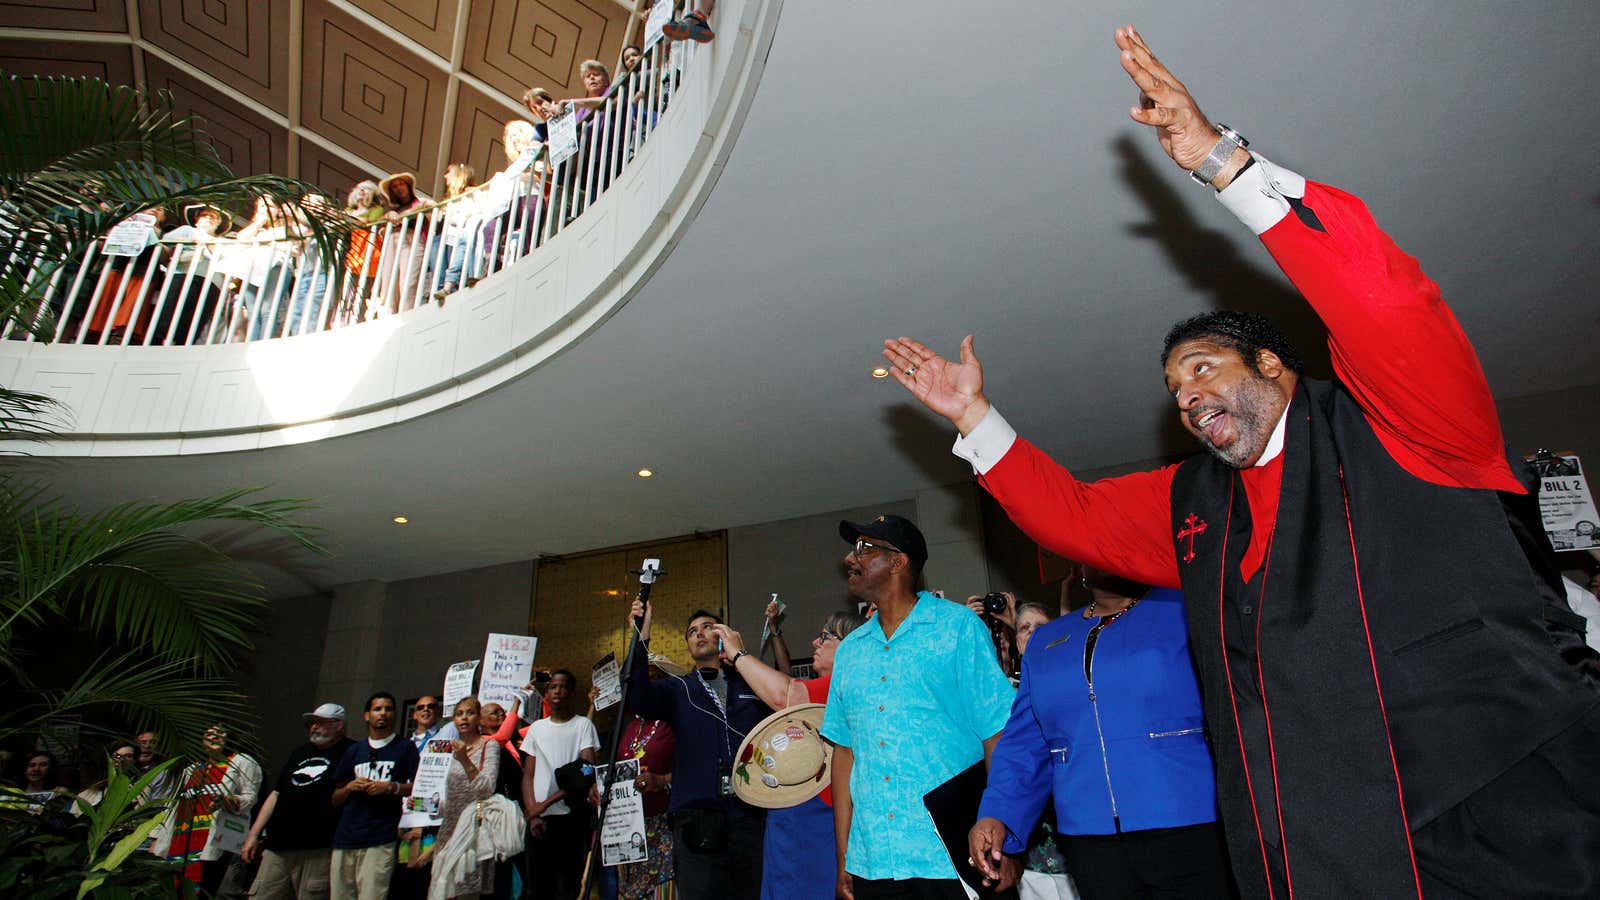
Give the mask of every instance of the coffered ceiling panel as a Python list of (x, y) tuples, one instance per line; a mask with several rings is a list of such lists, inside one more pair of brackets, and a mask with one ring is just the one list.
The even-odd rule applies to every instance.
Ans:
[(101, 32), (123, 32), (127, 30), (126, 0), (12, 0), (12, 2), (0, 2), (0, 27), (12, 27)]
[(457, 0), (350, 0), (354, 5), (378, 17), (401, 34), (421, 44), (428, 50), (447, 60), (450, 58), (457, 15)]
[[(616, 0), (0, 0), (0, 27), (14, 29), (0, 44), (0, 69), (23, 74), (86, 76), (172, 93), (181, 112), (204, 118), (222, 156), (239, 174), (273, 172), (298, 176), (342, 197), (355, 180), (412, 170), (427, 194), (441, 193), (443, 167), (455, 159), (471, 163), (482, 178), (505, 166), (500, 138), (505, 122), (517, 116), (525, 87), (541, 84), (563, 98), (583, 93), (577, 67), (588, 58), (616, 64), (629, 16)], [(300, 29), (289, 29), (291, 7), (301, 7)], [(456, 45), (456, 27), (464, 9), (463, 43)]]
[(448, 76), (446, 72), (386, 37), (321, 2), (305, 3), (301, 120), (304, 125), (389, 172), (413, 171), (427, 183), (435, 179), (441, 166), (437, 157)]
[(146, 61), (147, 86), (152, 90), (167, 90), (173, 95), (176, 109), (180, 114), (197, 116), (205, 121), (203, 126), (225, 163), (237, 174), (283, 173), (287, 166), (287, 129), (245, 110), (211, 86), (178, 70), (151, 56)]
[(25, 75), (88, 77), (97, 77), (114, 84), (128, 84), (133, 82), (132, 50), (130, 46), (98, 43), (18, 40), (0, 40), (0, 70)]
[(287, 28), (289, 0), (139, 0), (141, 37), (282, 114), (287, 111), (289, 38)]
[[(508, 164), (501, 139), (505, 124), (515, 115), (503, 105), (464, 85), (459, 94), (450, 155), (450, 162), (466, 162), (472, 165), (480, 182)], [(437, 187), (435, 194), (442, 195), (442, 181)]]
[(577, 67), (586, 59), (597, 58), (611, 66), (623, 44), (629, 14), (611, 0), (482, 0), (473, 4), (469, 19), (463, 69), (516, 98), (529, 86), (544, 86), (558, 96), (581, 96), (582, 89)]
[(299, 166), (296, 177), (320, 187), (326, 195), (343, 206), (352, 187), (363, 180), (381, 178), (384, 173), (366, 170), (349, 162), (343, 158), (326, 150), (314, 142), (302, 139), (299, 144)]

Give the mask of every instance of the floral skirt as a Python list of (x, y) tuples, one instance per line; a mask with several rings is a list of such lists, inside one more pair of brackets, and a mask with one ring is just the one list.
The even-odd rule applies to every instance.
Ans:
[(619, 867), (618, 900), (650, 900), (667, 895), (666, 890), (674, 880), (672, 831), (666, 814), (646, 818), (647, 860), (641, 863), (629, 864)]

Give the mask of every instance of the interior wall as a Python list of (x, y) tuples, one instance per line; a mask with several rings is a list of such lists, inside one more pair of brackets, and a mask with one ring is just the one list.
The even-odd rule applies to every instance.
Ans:
[(717, 531), (540, 561), (531, 632), (540, 638), (536, 659), (537, 665), (568, 668), (580, 677), (580, 695), (588, 689), (592, 665), (610, 651), (622, 659), (628, 648), (627, 609), (639, 589), (638, 572), (647, 558), (660, 558), (663, 575), (652, 587), (651, 602), (659, 638), (650, 648), (686, 667), (692, 664), (681, 636), (691, 613), (700, 608), (726, 616), (728, 551), (724, 532)]
[(534, 562), (522, 561), (387, 584), (380, 633), (382, 637), (370, 690), (385, 689), (401, 700), (441, 690), (446, 669), (452, 662), (481, 658), (489, 632), (525, 634), (534, 587)]
[[(841, 560), (846, 548), (837, 531), (840, 519), (861, 522), (886, 513), (916, 520), (916, 502), (908, 499), (737, 528), (728, 530), (730, 624), (741, 632), (749, 648), (759, 641), (764, 610), (774, 591), (787, 606), (783, 630), (791, 652), (797, 659), (810, 656), (809, 642), (830, 612), (855, 607), (846, 590)], [(770, 652), (762, 654), (770, 661)]]
[(328, 593), (272, 600), (263, 623), (263, 631), (254, 637), (255, 652), (237, 674), (241, 690), (253, 700), (257, 719), (257, 738), (264, 752), (263, 763), (272, 773), (294, 747), (306, 740), (301, 716), (322, 701), (317, 696), (319, 677), (332, 600)]

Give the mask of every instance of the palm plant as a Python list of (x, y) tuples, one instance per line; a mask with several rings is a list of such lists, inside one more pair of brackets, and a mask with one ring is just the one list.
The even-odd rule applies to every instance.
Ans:
[(77, 260), (89, 245), (126, 217), (158, 206), (175, 207), (192, 203), (240, 206), (262, 199), (300, 229), (296, 236), (312, 238), (337, 283), (343, 268), (333, 264), (338, 237), (349, 230), (349, 221), (333, 208), (303, 200), (316, 189), (299, 180), (276, 175), (235, 176), (222, 161), (198, 120), (177, 115), (170, 93), (153, 94), (91, 78), (44, 78), (0, 74), (0, 243), (5, 257), (0, 262), (0, 319), (47, 341), (55, 334), (54, 316), (43, 302), (50, 281), (64, 262)]
[(43, 810), (36, 810), (13, 788), (0, 788), (0, 882), (19, 895), (42, 900), (49, 898), (161, 898), (172, 897), (179, 870), (173, 863), (137, 852), (167, 814), (167, 804), (145, 800), (147, 789), (176, 762), (172, 759), (135, 780), (112, 764), (98, 805), (81, 804), (75, 817), (67, 809), (74, 801), (67, 795), (50, 800)]

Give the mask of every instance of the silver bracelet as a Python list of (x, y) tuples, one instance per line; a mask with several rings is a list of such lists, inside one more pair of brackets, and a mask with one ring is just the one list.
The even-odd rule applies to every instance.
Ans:
[(1223, 123), (1213, 123), (1219, 134), (1219, 138), (1203, 162), (1188, 174), (1199, 184), (1208, 185), (1213, 181), (1232, 157), (1237, 149), (1248, 147), (1249, 143), (1244, 137)]

